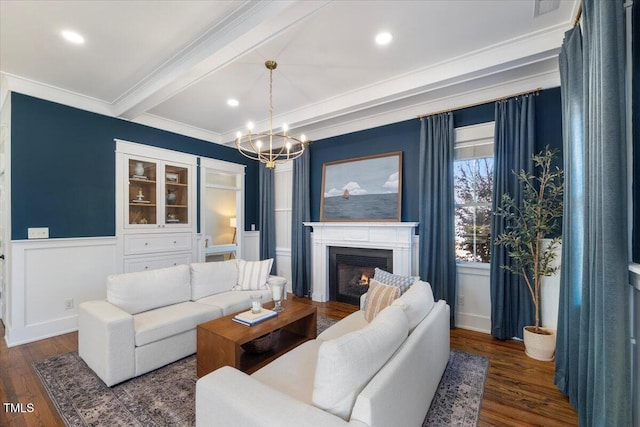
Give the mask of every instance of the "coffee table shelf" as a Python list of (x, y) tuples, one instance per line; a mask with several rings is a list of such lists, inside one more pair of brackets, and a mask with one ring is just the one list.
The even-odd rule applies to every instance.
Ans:
[[(197, 376), (201, 377), (223, 366), (230, 366), (235, 367), (249, 374), (254, 372), (286, 352), (311, 339), (315, 339), (317, 332), (317, 313), (315, 307), (287, 300), (281, 303), (285, 310), (276, 317), (250, 327), (235, 322), (231, 319), (236, 313), (198, 325), (197, 330)], [(245, 351), (242, 345), (253, 340), (280, 328), (280, 335), (273, 348), (263, 353), (258, 354)], [(274, 303), (269, 303), (264, 307), (271, 308)]]

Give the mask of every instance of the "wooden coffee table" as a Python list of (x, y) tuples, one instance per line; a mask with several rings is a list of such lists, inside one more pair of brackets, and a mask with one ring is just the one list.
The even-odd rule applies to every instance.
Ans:
[[(197, 326), (197, 376), (201, 377), (223, 366), (231, 366), (239, 369), (249, 374), (254, 372), (281, 355), (289, 351), (308, 340), (315, 339), (317, 334), (317, 313), (315, 307), (285, 299), (282, 303), (284, 310), (278, 316), (253, 326), (246, 326), (231, 320), (236, 313), (201, 324)], [(279, 338), (272, 349), (260, 354), (250, 353), (243, 350), (242, 345), (268, 333), (281, 329)], [(272, 308), (274, 303), (267, 303), (264, 308)]]

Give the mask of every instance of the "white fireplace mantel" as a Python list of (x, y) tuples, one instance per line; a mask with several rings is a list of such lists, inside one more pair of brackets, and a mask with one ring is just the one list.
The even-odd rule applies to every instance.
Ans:
[(323, 302), (329, 300), (328, 255), (328, 247), (343, 247), (386, 249), (393, 251), (393, 273), (403, 275), (410, 275), (412, 271), (414, 227), (418, 226), (418, 222), (305, 222), (304, 225), (313, 228), (311, 247), (312, 267), (312, 300)]

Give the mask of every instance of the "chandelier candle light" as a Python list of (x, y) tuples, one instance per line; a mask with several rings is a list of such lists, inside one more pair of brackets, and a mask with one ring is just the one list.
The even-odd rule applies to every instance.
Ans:
[[(243, 135), (241, 132), (237, 132), (235, 141), (236, 146), (240, 153), (246, 157), (264, 163), (266, 168), (271, 169), (275, 168), (276, 164), (292, 160), (302, 155), (304, 151), (306, 142), (306, 138), (303, 134), (299, 139), (287, 135), (288, 128), (286, 124), (283, 124), (281, 133), (274, 133), (273, 129), (272, 80), (273, 70), (277, 68), (277, 63), (272, 60), (265, 61), (265, 66), (269, 71), (269, 132), (257, 132), (253, 133), (253, 123), (248, 123), (248, 133)], [(268, 139), (268, 147), (265, 147), (261, 138)], [(273, 146), (277, 144), (281, 141), (281, 145)]]

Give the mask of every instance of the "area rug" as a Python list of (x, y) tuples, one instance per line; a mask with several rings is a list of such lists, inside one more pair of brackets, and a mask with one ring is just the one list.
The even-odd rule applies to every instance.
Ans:
[(489, 358), (456, 350), (451, 350), (447, 366), (434, 397), (422, 427), (433, 426), (453, 426), (472, 427), (477, 426), (479, 414), (489, 362)]
[[(188, 357), (149, 373), (109, 388), (101, 381), (74, 351), (34, 363), (34, 368), (67, 426), (195, 426), (195, 404), (196, 360), (195, 355)], [(476, 426), (488, 363), (488, 358), (452, 350), (448, 364), (423, 426)], [(323, 316), (318, 316), (319, 322), (324, 322)], [(326, 322), (325, 327), (332, 322)]]

